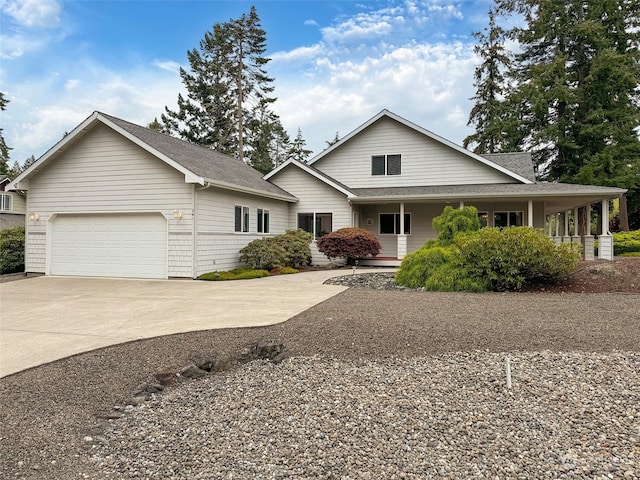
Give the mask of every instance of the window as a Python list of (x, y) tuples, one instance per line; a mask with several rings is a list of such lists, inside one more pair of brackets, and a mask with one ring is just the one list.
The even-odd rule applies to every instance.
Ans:
[(315, 239), (319, 238), (324, 235), (332, 231), (332, 213), (298, 213), (298, 228), (313, 234)]
[(269, 210), (257, 209), (257, 233), (269, 233)]
[(488, 225), (488, 212), (484, 211), (480, 212), (478, 212), (478, 220), (479, 218), (481, 228), (487, 227)]
[(494, 212), (494, 226), (499, 228), (514, 226), (523, 226), (523, 211), (518, 211), (516, 212)]
[[(400, 213), (381, 213), (379, 216), (379, 220), (380, 234), (396, 234), (396, 235), (400, 233)], [(404, 234), (411, 234), (411, 214), (405, 212), (404, 217)]]
[(235, 206), (235, 232), (249, 232), (249, 207), (243, 206)]
[(12, 196), (8, 194), (2, 194), (0, 200), (0, 211), (12, 211)]
[(395, 154), (393, 155), (376, 155), (372, 156), (371, 171), (373, 176), (396, 175), (401, 175), (401, 154)]

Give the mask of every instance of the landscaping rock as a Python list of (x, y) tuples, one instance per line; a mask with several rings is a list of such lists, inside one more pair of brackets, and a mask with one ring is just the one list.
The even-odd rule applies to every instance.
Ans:
[(204, 377), (208, 375), (207, 371), (201, 369), (193, 364), (186, 367), (180, 371), (180, 375), (185, 378), (195, 379)]

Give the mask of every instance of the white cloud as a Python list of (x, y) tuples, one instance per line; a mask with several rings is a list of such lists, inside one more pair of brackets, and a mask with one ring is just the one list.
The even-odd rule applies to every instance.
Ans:
[(33, 28), (33, 27), (56, 28), (60, 23), (61, 4), (55, 0), (3, 0), (1, 4), (2, 12), (13, 18), (16, 23), (22, 26)]
[(273, 62), (297, 62), (311, 60), (324, 52), (324, 46), (321, 44), (317, 44), (309, 47), (299, 47), (289, 51), (282, 51), (273, 53), (270, 57)]
[(179, 76), (174, 73), (151, 68), (116, 72), (94, 63), (82, 62), (67, 74), (64, 69), (45, 78), (13, 85), (8, 94), (9, 103), (2, 116), (4, 135), (7, 144), (12, 147), (11, 160), (21, 162), (32, 155), (38, 157), (59, 140), (65, 132), (71, 130), (95, 110), (114, 115), (141, 125), (147, 124), (162, 113), (165, 105), (174, 109), (178, 94), (182, 89)]
[(178, 73), (180, 69), (181, 65), (177, 62), (170, 60), (153, 60), (152, 65), (160, 69), (168, 71), (174, 73)]
[(471, 46), (462, 43), (433, 45), (413, 43), (404, 46), (390, 49), (378, 57), (367, 57), (359, 61), (354, 60), (342, 61), (324, 57), (316, 62), (316, 70), (304, 78), (297, 76), (288, 78), (278, 77), (277, 93), (281, 91), (276, 107), (284, 125), (294, 134), (296, 129), (300, 127), (309, 147), (317, 153), (326, 146), (325, 141), (332, 139), (337, 129), (341, 137), (381, 110), (386, 108), (457, 143), (461, 143), (469, 131), (466, 124), (471, 105), (469, 99), (473, 94), (472, 77), (475, 64)]
[(70, 79), (66, 81), (65, 86), (65, 90), (70, 91), (76, 89), (81, 82), (79, 79)]

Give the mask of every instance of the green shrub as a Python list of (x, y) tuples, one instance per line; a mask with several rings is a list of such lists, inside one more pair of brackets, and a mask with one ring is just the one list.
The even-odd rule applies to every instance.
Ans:
[(580, 245), (565, 243), (558, 246), (548, 237), (541, 232), (529, 227), (512, 227), (507, 229), (485, 228), (471, 235), (457, 237), (455, 243), (458, 248), (458, 255), (455, 261), (464, 268), (470, 277), (485, 282), (491, 291), (520, 290), (525, 283), (534, 284), (556, 283), (574, 270), (580, 255)]
[(367, 230), (360, 228), (352, 227), (350, 228), (342, 228), (327, 234), (318, 239), (317, 244), (318, 250), (329, 258), (344, 258), (349, 260), (353, 260), (370, 256), (375, 256), (379, 253), (381, 246), (375, 235)]
[(247, 264), (254, 269), (270, 270), (277, 267), (281, 267), (287, 265), (287, 261), (288, 257), (287, 252), (277, 241), (274, 237), (267, 237), (252, 241), (246, 246), (240, 250), (240, 261)]
[(441, 214), (433, 219), (432, 224), (438, 234), (437, 241), (442, 246), (450, 245), (459, 234), (466, 234), (480, 230), (481, 225), (478, 216), (478, 212), (476, 208), (472, 206), (467, 206), (462, 208), (456, 209), (450, 206), (446, 206)]
[(619, 232), (613, 234), (614, 255), (619, 256), (629, 253), (640, 253), (640, 230), (629, 232)]
[(618, 256), (622, 257), (640, 257), (640, 252), (626, 252), (628, 253), (624, 253)]
[(425, 281), (424, 288), (429, 291), (451, 292), (462, 291), (479, 293), (489, 290), (489, 284), (483, 279), (470, 277), (467, 271), (464, 267), (455, 264), (454, 262), (450, 262), (434, 269)]
[(449, 264), (452, 256), (452, 249), (447, 247), (441, 247), (430, 244), (404, 257), (400, 266), (396, 274), (396, 283), (412, 288), (419, 288), (424, 287), (427, 280), (433, 271), (444, 265)]
[(297, 269), (287, 266), (283, 267), (280, 268), (280, 267), (270, 270), (270, 275), (281, 275), (294, 274), (299, 273), (299, 269), (298, 271)]
[(277, 235), (273, 240), (286, 251), (287, 257), (286, 262), (284, 265), (295, 268), (311, 264), (312, 253), (311, 255), (310, 245), (313, 240), (313, 235), (301, 229), (295, 230), (288, 230), (283, 234)]
[(23, 272), (25, 268), (24, 262), (25, 250), (25, 228), (22, 226), (0, 231), (0, 274)]
[(230, 271), (216, 272), (212, 272), (200, 275), (198, 278), (199, 280), (216, 281), (223, 281), (236, 280), (260, 278), (269, 276), (269, 272), (262, 269), (239, 268)]

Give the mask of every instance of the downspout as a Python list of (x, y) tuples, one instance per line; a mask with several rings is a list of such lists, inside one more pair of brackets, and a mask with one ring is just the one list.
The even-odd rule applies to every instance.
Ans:
[(193, 196), (192, 219), (192, 277), (194, 280), (197, 276), (197, 249), (198, 245), (197, 238), (196, 217), (197, 205), (197, 193), (200, 191), (205, 190), (211, 187), (211, 182), (206, 182), (204, 186), (196, 189), (196, 184), (193, 184)]

